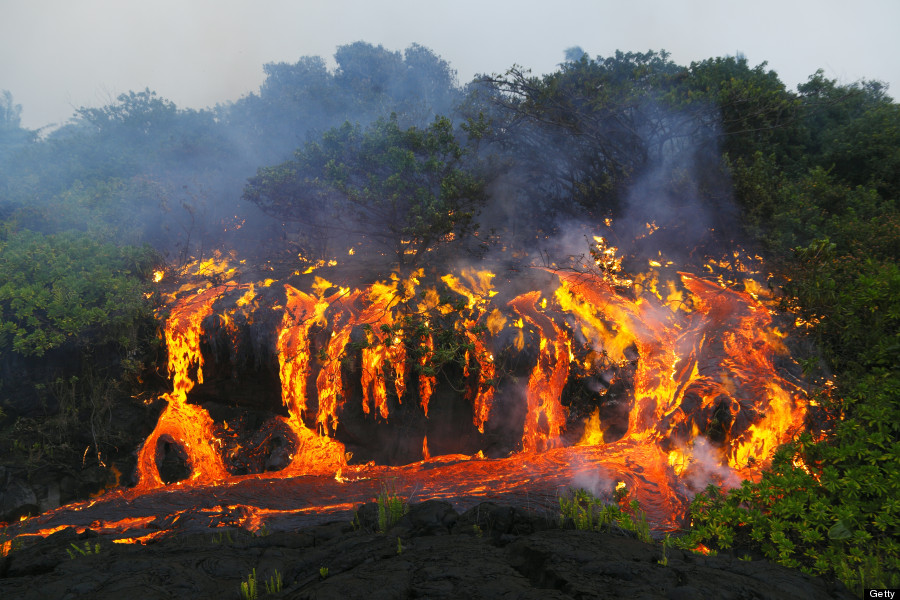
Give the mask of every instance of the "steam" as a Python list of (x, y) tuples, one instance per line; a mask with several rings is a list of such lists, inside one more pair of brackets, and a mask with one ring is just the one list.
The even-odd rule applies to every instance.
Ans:
[(692, 496), (702, 491), (710, 484), (731, 488), (740, 486), (741, 478), (732, 468), (722, 462), (720, 450), (716, 449), (705, 437), (700, 436), (694, 439), (690, 447), (683, 448), (689, 463), (683, 477)]
[(572, 477), (570, 487), (574, 489), (583, 489), (591, 493), (594, 497), (601, 498), (611, 498), (615, 483), (613, 479), (609, 477), (604, 469), (595, 464), (586, 464), (584, 460), (580, 457), (574, 462), (575, 473)]

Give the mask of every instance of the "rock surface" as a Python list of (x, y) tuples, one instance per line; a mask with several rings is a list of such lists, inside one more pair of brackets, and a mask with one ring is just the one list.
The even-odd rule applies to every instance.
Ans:
[[(259, 598), (334, 599), (481, 598), (562, 599), (586, 598), (671, 599), (854, 599), (843, 587), (760, 560), (744, 561), (725, 556), (709, 557), (668, 548), (666, 565), (660, 564), (662, 546), (642, 543), (624, 532), (590, 532), (559, 528), (551, 518), (485, 502), (459, 515), (448, 502), (433, 500), (416, 505), (387, 532), (378, 533), (378, 507), (374, 503), (361, 506), (353, 522), (334, 522), (293, 531), (249, 532), (232, 528), (175, 530), (144, 545), (112, 543), (112, 537), (66, 529), (46, 538), (26, 541), (0, 561), (0, 598), (31, 600), (107, 599), (240, 598), (240, 586), (255, 569)], [(266, 584), (278, 571), (284, 583), (280, 590), (267, 595)]]

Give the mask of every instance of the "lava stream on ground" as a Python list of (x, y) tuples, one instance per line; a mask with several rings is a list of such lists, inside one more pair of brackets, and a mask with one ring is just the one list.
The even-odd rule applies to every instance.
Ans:
[(604, 446), (577, 446), (556, 448), (538, 453), (522, 453), (499, 460), (453, 454), (399, 467), (367, 465), (345, 467), (338, 476), (315, 475), (286, 478), (277, 474), (258, 474), (230, 477), (211, 485), (175, 485), (148, 492), (120, 488), (88, 502), (71, 504), (10, 526), (10, 532), (25, 539), (31, 536), (46, 536), (71, 526), (80, 532), (89, 529), (124, 540), (149, 539), (159, 534), (232, 526), (248, 529), (290, 530), (327, 521), (353, 518), (353, 508), (371, 501), (387, 488), (408, 500), (447, 499), (459, 510), (484, 501), (494, 501), (546, 513), (552, 518), (558, 508), (557, 497), (575, 482), (606, 488), (608, 482), (623, 481), (630, 494), (627, 500), (636, 499), (647, 514), (648, 523), (656, 531), (672, 531), (681, 526), (672, 507), (686, 509), (681, 490), (673, 489), (668, 478), (658, 479), (653, 475), (666, 473), (666, 455), (650, 446), (627, 442)]

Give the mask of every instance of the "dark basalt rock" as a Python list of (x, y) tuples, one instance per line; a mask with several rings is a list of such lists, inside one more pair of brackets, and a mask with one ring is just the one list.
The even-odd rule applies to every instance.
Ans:
[[(72, 528), (18, 547), (0, 562), (0, 597), (27, 600), (133, 598), (239, 598), (240, 585), (255, 568), (261, 597), (326, 600), (415, 598), (528, 599), (608, 598), (685, 599), (854, 599), (843, 587), (763, 561), (741, 561), (726, 556), (706, 557), (669, 548), (666, 567), (660, 564), (661, 548), (624, 535), (559, 529), (552, 517), (535, 515), (515, 508), (485, 502), (459, 515), (447, 501), (428, 501), (415, 505), (386, 533), (377, 533), (377, 505), (361, 505), (354, 520), (258, 535), (234, 528), (205, 529), (193, 519), (145, 546), (113, 543), (111, 538), (88, 531), (77, 536)], [(283, 578), (283, 590), (266, 597), (265, 584), (277, 571)], [(72, 548), (89, 548), (84, 554)]]

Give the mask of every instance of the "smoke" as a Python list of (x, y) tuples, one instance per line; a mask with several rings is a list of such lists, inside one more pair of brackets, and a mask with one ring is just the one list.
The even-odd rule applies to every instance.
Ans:
[(580, 456), (573, 462), (573, 466), (575, 473), (571, 479), (570, 487), (574, 489), (583, 489), (589, 492), (595, 497), (599, 498), (612, 499), (615, 484), (615, 480), (607, 475), (604, 468), (594, 463), (586, 463)]
[(701, 492), (710, 484), (731, 488), (740, 486), (741, 478), (732, 468), (722, 463), (721, 452), (714, 447), (705, 437), (700, 436), (694, 439), (690, 446), (682, 448), (688, 461), (688, 465), (683, 475), (683, 479), (692, 495)]

